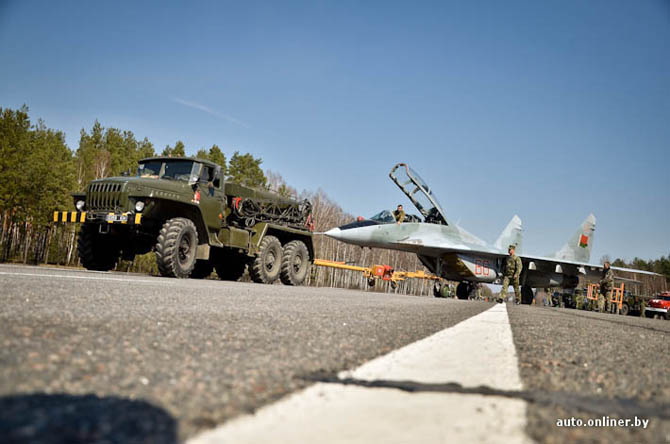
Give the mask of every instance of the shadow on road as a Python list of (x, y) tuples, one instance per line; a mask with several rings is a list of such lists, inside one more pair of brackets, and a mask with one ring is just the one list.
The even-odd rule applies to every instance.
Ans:
[(177, 421), (163, 409), (146, 402), (114, 397), (99, 397), (95, 395), (75, 395), (61, 394), (51, 395), (36, 393), (38, 394), (14, 395), (0, 397), (0, 440), (4, 443), (37, 443), (41, 444), (70, 443), (177, 443)]

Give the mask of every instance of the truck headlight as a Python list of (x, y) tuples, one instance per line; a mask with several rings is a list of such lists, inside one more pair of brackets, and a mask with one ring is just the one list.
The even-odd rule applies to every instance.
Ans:
[(136, 201), (135, 208), (136, 212), (142, 212), (145, 206), (145, 203), (142, 201), (138, 201), (137, 203)]
[(75, 205), (77, 210), (80, 211), (81, 211), (84, 209), (85, 205), (85, 201), (83, 200), (78, 200)]

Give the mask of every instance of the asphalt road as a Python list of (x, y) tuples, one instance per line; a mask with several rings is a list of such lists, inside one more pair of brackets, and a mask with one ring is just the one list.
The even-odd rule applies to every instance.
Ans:
[[(156, 442), (164, 442), (169, 435), (184, 439), (242, 413), (248, 412), (309, 384), (304, 378), (318, 372), (334, 373), (359, 364), (455, 324), (488, 308), (489, 304), (329, 289), (159, 278), (147, 276), (0, 265), (0, 397), (0, 436), (4, 426), (19, 438), (39, 435), (57, 426), (77, 437), (94, 438), (112, 428), (127, 434), (139, 427), (141, 439), (155, 437)], [(133, 410), (149, 409), (139, 420), (117, 418), (113, 424), (105, 417), (96, 425), (96, 401), (86, 394), (100, 397), (99, 406), (111, 405), (123, 416), (127, 409), (122, 400), (146, 402)], [(68, 410), (93, 412), (79, 424), (57, 424), (60, 418), (72, 421), (76, 414), (66, 414)], [(34, 395), (50, 395), (53, 406), (35, 414), (25, 415), (44, 403), (44, 399)], [(164, 420), (154, 425), (157, 409)]]
[[(310, 384), (314, 374), (335, 374), (456, 324), (489, 308), (492, 304), (332, 289), (156, 278), (148, 276), (0, 265), (0, 434), (5, 442), (178, 442), (269, 403)], [(519, 396), (528, 402), (527, 435), (538, 442), (633, 442), (670, 443), (670, 322), (539, 307), (507, 306), (525, 394)], [(649, 428), (558, 428), (557, 418), (599, 418), (606, 416), (650, 419)]]
[[(670, 443), (670, 325), (668, 321), (564, 309), (527, 306), (509, 306), (508, 310), (524, 388), (530, 391), (538, 391), (541, 399), (546, 393), (548, 402), (531, 403), (528, 408), (528, 434), (536, 441), (550, 443), (580, 442), (613, 443)], [(647, 430), (633, 427), (565, 428), (555, 426), (557, 419), (579, 418), (583, 420), (603, 418), (642, 418), (650, 420)]]

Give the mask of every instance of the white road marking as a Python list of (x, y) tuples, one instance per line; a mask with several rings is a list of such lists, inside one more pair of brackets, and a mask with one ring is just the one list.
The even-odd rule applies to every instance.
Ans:
[(0, 275), (22, 276), (50, 278), (71, 279), (97, 280), (102, 281), (118, 281), (128, 283), (141, 283), (164, 284), (169, 284), (174, 282), (165, 282), (159, 279), (153, 280), (132, 279), (116, 278), (105, 277), (87, 276), (60, 275), (58, 274), (33, 273), (0, 272)]
[[(335, 384), (318, 383), (261, 409), (254, 414), (240, 417), (191, 439), (187, 444), (240, 443), (296, 443), (300, 442), (337, 443), (414, 443), (478, 442), (485, 443), (521, 443), (532, 442), (524, 433), (526, 422), (526, 402), (519, 400), (490, 396), (443, 393), (409, 393), (387, 388), (368, 388)], [(370, 380), (378, 379), (427, 383), (456, 382), (468, 387), (483, 385), (498, 389), (522, 390), (514, 344), (505, 305), (496, 304), (491, 309), (431, 336), (373, 360), (352, 371), (342, 372), (339, 376)]]

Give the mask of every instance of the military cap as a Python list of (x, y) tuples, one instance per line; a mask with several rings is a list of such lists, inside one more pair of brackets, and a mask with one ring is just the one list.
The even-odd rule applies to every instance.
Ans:
[(512, 244), (508, 246), (508, 249), (514, 249), (515, 251), (516, 247), (514, 244), (513, 244)]

